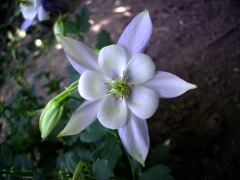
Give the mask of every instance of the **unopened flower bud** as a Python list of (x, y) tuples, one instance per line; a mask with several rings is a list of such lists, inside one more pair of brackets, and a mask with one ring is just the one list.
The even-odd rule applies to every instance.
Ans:
[(60, 44), (60, 40), (58, 36), (60, 35), (64, 35), (64, 27), (63, 20), (64, 16), (60, 15), (55, 23), (53, 27), (53, 31), (57, 40), (57, 42), (59, 42)]
[(64, 109), (65, 106), (69, 98), (73, 93), (77, 91), (78, 83), (78, 81), (74, 82), (67, 88), (61, 93), (50, 100), (44, 109), (40, 117), (39, 128), (41, 132), (41, 136), (43, 140), (48, 136), (57, 125), (59, 122), (62, 116)]
[(41, 132), (41, 136), (43, 140), (48, 136), (57, 125), (59, 122), (62, 116), (64, 108), (65, 103), (59, 103), (55, 98), (50, 101), (49, 101), (47, 105), (44, 109), (40, 117), (40, 122), (39, 127)]

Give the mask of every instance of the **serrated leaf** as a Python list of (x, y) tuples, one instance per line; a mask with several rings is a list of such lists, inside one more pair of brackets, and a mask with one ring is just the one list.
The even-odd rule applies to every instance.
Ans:
[(79, 14), (76, 15), (76, 23), (78, 23), (78, 31), (83, 33), (87, 32), (90, 28), (89, 17), (90, 16), (89, 11), (86, 7), (83, 7), (79, 16)]
[(84, 161), (89, 161), (91, 153), (91, 150), (87, 148), (81, 148), (79, 149), (78, 149), (77, 153), (81, 160)]
[(112, 39), (111, 41), (110, 33), (105, 30), (102, 30), (97, 36), (97, 40), (96, 47), (97, 49), (101, 49), (106, 46), (113, 44)]
[(82, 142), (85, 142), (90, 143), (95, 141), (103, 137), (105, 133), (106, 132), (100, 132), (102, 131), (96, 132), (90, 132), (86, 131), (82, 133), (80, 138)]
[(34, 169), (34, 166), (32, 161), (25, 155), (17, 155), (14, 159), (13, 161), (13, 165), (14, 169), (21, 170), (27, 170)]
[(172, 180), (174, 179), (170, 174), (169, 176), (170, 171), (171, 171), (169, 167), (164, 165), (158, 165), (151, 167), (152, 168), (146, 170), (140, 177), (139, 180)]
[(78, 28), (75, 22), (72, 22), (67, 20), (63, 20), (64, 30), (65, 28), (66, 33), (72, 34), (76, 34), (79, 33), (78, 30)]
[(75, 170), (79, 161), (79, 159), (75, 154), (71, 153), (67, 156), (67, 164), (68, 170), (72, 173), (74, 173)]
[(110, 139), (105, 141), (91, 154), (90, 158), (92, 161), (96, 161), (98, 159), (103, 159), (108, 160), (109, 166), (113, 169), (115, 166), (119, 158), (122, 153), (121, 149), (119, 145), (116, 141), (115, 139)]
[(107, 133), (107, 129), (102, 126), (98, 121), (95, 121), (87, 130), (82, 133), (81, 134), (81, 138), (80, 136), (81, 141), (89, 143), (96, 141), (100, 139)]
[(113, 174), (112, 169), (109, 165), (108, 161), (106, 160), (101, 160), (100, 159), (96, 160), (93, 164), (92, 168), (94, 175), (95, 173), (96, 179), (97, 180), (108, 180), (110, 176), (114, 175)]

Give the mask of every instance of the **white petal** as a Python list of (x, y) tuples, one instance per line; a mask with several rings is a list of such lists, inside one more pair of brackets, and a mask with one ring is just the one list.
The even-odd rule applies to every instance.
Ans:
[(59, 137), (70, 135), (74, 135), (79, 133), (82, 131), (95, 121), (97, 117), (97, 112), (101, 103), (100, 101), (85, 101), (73, 114), (70, 120), (65, 127), (60, 133), (58, 136)]
[(149, 14), (150, 13), (146, 10), (136, 16), (134, 18), (128, 25), (125, 29), (120, 38), (118, 42), (118, 44), (124, 47), (124, 48), (128, 50), (131, 56), (137, 53), (143, 52), (151, 36), (152, 32), (152, 23)]
[(187, 91), (191, 89), (195, 89), (197, 86), (193, 84), (189, 83), (178, 77), (170, 73), (166, 72), (157, 71), (157, 72), (154, 78), (144, 84), (144, 86), (145, 86), (153, 90), (158, 93), (159, 97), (164, 98), (173, 98), (181, 95)]
[(127, 118), (128, 111), (127, 106), (124, 100), (117, 98), (115, 98), (111, 96), (107, 96), (107, 97), (103, 102), (98, 112), (97, 116), (101, 124), (106, 127), (110, 129), (117, 129), (125, 125)]
[(43, 21), (49, 19), (49, 16), (48, 11), (47, 13), (41, 4), (38, 8), (38, 19), (39, 21)]
[(148, 129), (147, 125), (146, 120), (140, 119), (136, 116), (131, 113), (128, 114), (130, 114), (126, 125), (121, 128), (118, 129), (119, 135), (124, 146), (127, 151), (133, 158), (139, 162), (144, 166), (144, 163), (149, 151), (150, 142), (149, 137)]
[(61, 42), (63, 46), (63, 48), (68, 58), (70, 58), (69, 60), (70, 62), (73, 66), (79, 73), (84, 73), (80, 70), (90, 70), (97, 71), (99, 68), (97, 61), (97, 55), (88, 47), (83, 43), (68, 37), (62, 36), (58, 36), (61, 40)]
[(27, 19), (22, 23), (21, 28), (21, 30), (26, 30), (30, 25), (31, 27), (31, 25), (34, 21), (36, 19)]
[(145, 82), (154, 77), (156, 68), (154, 63), (153, 62), (150, 57), (144, 54), (137, 54), (132, 57), (127, 65), (125, 77), (127, 78), (127, 82), (129, 83), (136, 84), (140, 84)]
[(120, 46), (116, 45), (111, 45), (101, 49), (99, 55), (99, 65), (103, 72), (109, 77), (113, 79), (117, 77), (122, 77), (123, 75), (123, 71), (125, 70), (128, 57), (125, 49)]
[(147, 119), (151, 117), (154, 114), (158, 107), (159, 103), (159, 99), (157, 93), (150, 89), (146, 88), (142, 86), (136, 85), (131, 89), (131, 93), (130, 95), (126, 100), (127, 105), (132, 112), (137, 116), (142, 119)]
[(104, 83), (107, 82), (106, 78), (101, 73), (92, 71), (85, 71), (80, 77), (78, 89), (80, 94), (84, 99), (89, 100), (96, 100), (104, 98), (107, 94), (106, 93), (108, 92), (107, 85)]

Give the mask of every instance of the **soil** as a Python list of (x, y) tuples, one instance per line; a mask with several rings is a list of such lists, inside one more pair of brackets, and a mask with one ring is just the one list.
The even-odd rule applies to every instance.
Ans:
[(151, 18), (153, 22), (154, 30), (151, 40), (145, 52), (155, 61), (158, 70), (170, 72), (198, 86), (197, 90), (192, 90), (188, 92), (180, 97), (173, 99), (161, 99), (159, 108), (157, 112), (152, 118), (148, 120), (151, 139), (151, 147), (156, 147), (167, 140), (171, 140), (171, 153), (182, 158), (180, 164), (182, 170), (173, 169), (172, 173), (176, 179), (202, 179), (206, 180), (219, 179), (240, 179), (240, 143), (239, 139), (240, 135), (240, 124), (239, 120), (240, 110), (240, 86), (239, 82), (240, 78), (240, 1), (236, 0), (183, 0), (157, 0), (136, 0), (106, 1), (100, 0), (98, 1), (84, 1), (84, 3), (89, 9), (91, 13), (92, 25), (91, 31), (87, 35), (89, 43), (94, 42), (95, 33), (101, 29), (105, 29), (110, 32), (114, 41), (116, 42), (123, 29), (134, 16), (145, 9), (149, 10)]

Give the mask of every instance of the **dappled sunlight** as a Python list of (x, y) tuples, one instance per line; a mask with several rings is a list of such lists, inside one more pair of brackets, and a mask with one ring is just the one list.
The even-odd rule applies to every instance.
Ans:
[(36, 39), (35, 42), (36, 47), (43, 47), (43, 43), (41, 39)]
[(129, 12), (130, 8), (130, 6), (120, 6), (113, 9), (114, 14), (115, 13), (121, 13), (125, 16), (130, 17), (132, 16), (132, 13)]
[[(98, 12), (98, 8), (96, 8), (96, 9), (92, 15), (93, 19), (90, 19), (89, 22), (92, 26), (90, 30), (91, 32), (98, 33), (100, 30), (105, 29), (106, 29), (106, 27), (110, 26), (111, 22), (114, 22), (119, 21), (120, 18), (125, 17), (131, 17), (133, 16), (131, 12), (130, 13), (131, 7), (129, 6), (123, 5), (122, 2), (117, 0), (112, 5), (112, 9), (107, 16), (106, 14), (103, 15), (102, 13)], [(86, 4), (92, 4), (92, 1), (87, 1)], [(96, 18), (95, 16), (96, 13)], [(102, 16), (104, 17), (101, 17)]]
[(59, 43), (58, 43), (54, 45), (54, 48), (57, 50), (61, 50), (62, 49), (62, 45)]
[[(100, 23), (94, 24), (91, 28), (91, 30), (94, 32), (99, 32), (102, 28), (104, 26), (108, 24), (109, 24), (110, 20), (111, 19), (106, 19), (99, 22)], [(93, 23), (95, 22), (93, 21), (92, 21)]]

